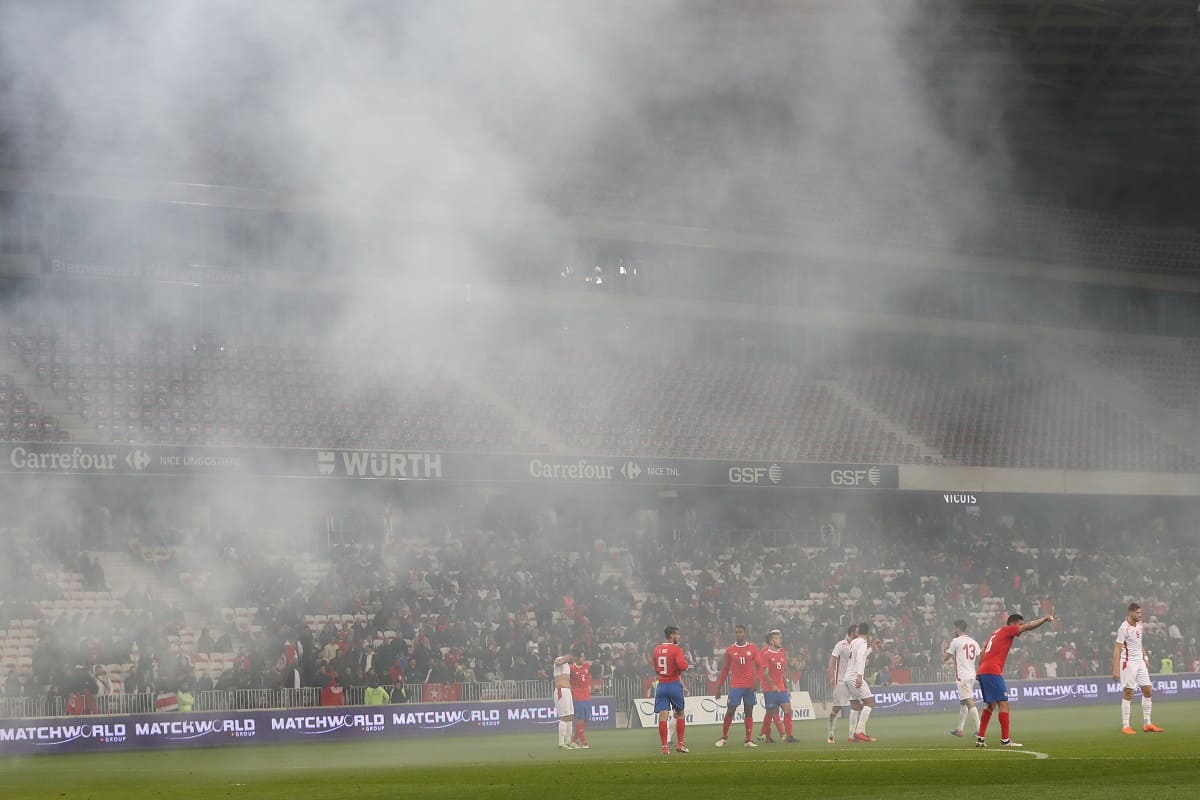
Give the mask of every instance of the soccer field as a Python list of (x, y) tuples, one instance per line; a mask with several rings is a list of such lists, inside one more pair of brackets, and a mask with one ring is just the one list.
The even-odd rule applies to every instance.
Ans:
[[(0, 758), (0, 796), (7, 800), (22, 798), (289, 798), (470, 798), (611, 797), (616, 798), (723, 797), (762, 792), (821, 798), (943, 798), (998, 797), (1025, 798), (1181, 798), (1199, 795), (1200, 703), (1157, 700), (1154, 720), (1167, 730), (1161, 734), (1120, 735), (1118, 706), (1013, 712), (1013, 737), (1027, 746), (1022, 750), (1000, 750), (995, 729), (988, 750), (976, 750), (971, 739), (948, 736), (957, 715), (872, 716), (869, 730), (879, 741), (869, 744), (825, 744), (823, 722), (797, 725), (798, 744), (745, 749), (736, 743), (737, 730), (726, 749), (713, 747), (720, 730), (713, 726), (690, 728), (687, 738), (691, 753), (661, 756), (656, 730), (623, 730), (591, 733), (589, 751), (561, 752), (555, 748), (555, 734), (472, 737), (439, 740), (317, 744), (300, 747), (253, 746), (186, 751)], [(1140, 721), (1140, 707), (1135, 699), (1132, 715)]]

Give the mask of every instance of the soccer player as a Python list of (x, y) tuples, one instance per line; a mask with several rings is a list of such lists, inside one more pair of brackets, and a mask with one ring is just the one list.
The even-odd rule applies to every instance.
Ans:
[(866, 733), (867, 722), (873, 709), (874, 697), (865, 678), (866, 664), (872, 651), (877, 650), (881, 643), (878, 639), (869, 643), (870, 623), (863, 622), (858, 625), (856, 638), (851, 642), (849, 661), (844, 682), (849, 698), (861, 702), (862, 708), (849, 741), (863, 743), (877, 741)]
[(668, 626), (664, 629), (665, 641), (654, 648), (652, 655), (652, 665), (657, 678), (654, 709), (658, 716), (658, 724), (663, 755), (669, 754), (668, 739), (668, 712), (673, 709), (675, 715), (676, 753), (690, 753), (685, 744), (684, 692), (680, 676), (689, 667), (679, 645), (681, 631), (675, 626)]
[(1132, 698), (1134, 687), (1140, 687), (1142, 695), (1143, 732), (1162, 732), (1163, 729), (1153, 724), (1151, 719), (1152, 701), (1152, 689), (1146, 659), (1148, 652), (1143, 650), (1142, 610), (1140, 604), (1132, 601), (1128, 607), (1127, 619), (1123, 621), (1118, 630), (1113, 654), (1112, 671), (1113, 681), (1119, 681), (1123, 691), (1121, 707), (1122, 713), (1122, 734), (1133, 735), (1137, 732), (1129, 725)]
[(769, 736), (772, 720), (779, 728), (781, 711), (783, 718), (781, 733), (786, 733), (785, 743), (798, 743), (793, 734), (792, 709), (787, 684), (786, 672), (787, 666), (787, 652), (782, 647), (782, 632), (775, 628), (769, 632), (767, 638), (767, 647), (762, 653), (762, 681), (764, 689), (764, 706), (766, 710), (766, 717), (763, 724), (763, 732)]
[(572, 741), (581, 749), (589, 749), (585, 731), (587, 718), (590, 718), (591, 708), (590, 698), (591, 694), (591, 680), (590, 663), (586, 661), (586, 655), (584, 649), (577, 649), (574, 654), (574, 659), (570, 665), (570, 676), (571, 690), (574, 703), (574, 726)]
[(976, 741), (976, 748), (986, 748), (986, 731), (994, 710), (998, 709), (1001, 729), (1001, 747), (1022, 747), (1020, 743), (1013, 742), (1010, 738), (1010, 718), (1007, 697), (1007, 689), (1003, 674), (1006, 661), (1013, 642), (1016, 637), (1027, 631), (1035, 629), (1054, 620), (1054, 615), (1047, 615), (1026, 624), (1022, 615), (1013, 613), (1008, 616), (1006, 625), (996, 630), (989, 638), (983, 648), (978, 671), (978, 681), (986, 708), (981, 715)]
[(850, 646), (857, 635), (857, 624), (851, 624), (847, 629), (846, 637), (835, 644), (828, 663), (828, 678), (832, 693), (832, 706), (828, 720), (827, 742), (831, 744), (835, 743), (835, 733), (836, 721), (842, 709), (848, 705), (851, 709), (849, 716), (849, 741), (853, 741), (853, 735), (863, 704), (857, 700), (851, 701), (845, 683), (846, 672), (849, 665)]
[(752, 748), (757, 746), (753, 740), (753, 711), (756, 703), (755, 688), (762, 663), (758, 649), (753, 643), (746, 642), (746, 625), (736, 625), (735, 630), (735, 643), (726, 648), (722, 669), (718, 677), (715, 697), (719, 700), (726, 677), (731, 676), (729, 697), (723, 721), (722, 736), (714, 745), (721, 748), (725, 745), (731, 725), (739, 705), (743, 706), (745, 734), (744, 747)]
[(553, 663), (554, 698), (558, 724), (559, 749), (575, 750), (579, 748), (572, 741), (572, 731), (574, 718), (574, 705), (571, 687), (570, 655), (557, 657)]
[(955, 636), (944, 649), (944, 662), (953, 661), (955, 669), (955, 681), (960, 702), (959, 722), (956, 728), (950, 731), (951, 735), (963, 737), (968, 712), (971, 716), (977, 736), (980, 724), (979, 712), (972, 697), (976, 676), (976, 659), (979, 653), (979, 644), (967, 634), (968, 626), (965, 620), (956, 620), (954, 624), (955, 628)]

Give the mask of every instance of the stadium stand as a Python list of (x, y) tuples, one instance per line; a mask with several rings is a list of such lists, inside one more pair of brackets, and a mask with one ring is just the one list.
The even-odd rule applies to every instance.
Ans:
[[(987, 517), (913, 506), (906, 499), (885, 511), (851, 511), (844, 528), (701, 531), (721, 521), (698, 514), (695, 529), (668, 540), (642, 532), (601, 540), (582, 530), (464, 530), (395, 540), (384, 547), (334, 546), (326, 559), (258, 551), (245, 534), (168, 548), (131, 543), (130, 552), (171, 582), (183, 563), (204, 565), (206, 576), (191, 586), (198, 608), (211, 598), (236, 599), (201, 626), (147, 585), (112, 594), (88, 556), (34, 552), (30, 537), (14, 540), (15, 563), (29, 574), (5, 594), (4, 616), (10, 618), (0, 650), (13, 695), (64, 698), (83, 685), (115, 710), (185, 686), (219, 695), (272, 691), (284, 686), (400, 684), (410, 699), (455, 683), (459, 692), (536, 691), (550, 657), (568, 646), (581, 645), (610, 668), (614, 689), (638, 697), (649, 674), (645, 656), (667, 618), (684, 628), (694, 662), (703, 666), (728, 642), (733, 621), (750, 621), (755, 634), (781, 626), (797, 668), (793, 680), (821, 695), (825, 655), (848, 621), (867, 619), (879, 628), (894, 681), (945, 680), (936, 658), (953, 618), (967, 618), (982, 637), (1015, 608), (1031, 615), (1052, 610), (1064, 620), (1047, 631), (1024, 638), (1010, 666), (1014, 675), (1066, 677), (1106, 673), (1114, 619), (1131, 595), (1145, 604), (1151, 649), (1182, 664), (1197, 663), (1196, 599), (1189, 588), (1197, 544), (1161, 520), (1110, 511), (1081, 513), (1067, 522), (1074, 547), (1062, 545), (1032, 510), (1015, 504), (994, 509)], [(777, 512), (750, 513), (755, 526), (795, 524)]]
[[(945, 365), (896, 365), (864, 355), (863, 366), (809, 366), (764, 356), (688, 359), (682, 356), (613, 356), (548, 349), (537, 359), (520, 360), (501, 352), (441, 353), (398, 368), (404, 388), (390, 391), (378, 376), (335, 374), (301, 343), (282, 345), (261, 339), (215, 341), (206, 336), (123, 332), (102, 336), (80, 330), (47, 328), (8, 330), (8, 341), (69, 410), (80, 413), (99, 441), (127, 443), (425, 448), (474, 452), (574, 452), (601, 455), (910, 463), (936, 456), (963, 465), (1178, 472), (1198, 469), (1197, 459), (1142, 422), (1075, 385), (1066, 375), (1048, 375), (1031, 362), (997, 360), (955, 342)], [(1166, 402), (1184, 402), (1198, 374), (1185, 353), (1151, 359), (1115, 348), (1107, 351), (1118, 366), (1155, 381)], [(54, 418), (30, 406), (15, 386), (10, 391), (9, 438), (52, 440), (65, 437)]]

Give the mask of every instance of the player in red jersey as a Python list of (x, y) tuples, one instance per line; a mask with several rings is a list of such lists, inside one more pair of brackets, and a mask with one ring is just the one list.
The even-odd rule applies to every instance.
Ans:
[(785, 743), (798, 743), (793, 734), (792, 707), (790, 701), (790, 694), (787, 689), (786, 671), (788, 658), (786, 650), (782, 648), (782, 632), (775, 628), (767, 634), (767, 648), (761, 653), (763, 673), (762, 678), (764, 690), (764, 706), (766, 710), (762, 731), (768, 742), (771, 740), (770, 734), (772, 720), (781, 734), (786, 734)]
[(722, 736), (714, 745), (722, 748), (727, 740), (729, 731), (739, 705), (743, 706), (745, 733), (744, 747), (757, 747), (753, 740), (753, 710), (756, 703), (755, 692), (759, 671), (762, 667), (759, 650), (755, 645), (746, 641), (746, 625), (736, 625), (735, 630), (735, 643), (726, 648), (722, 670), (718, 678), (715, 697), (719, 700), (726, 677), (731, 675), (729, 699), (724, 716)]
[(1022, 747), (1010, 739), (1010, 720), (1007, 689), (1003, 675), (1006, 660), (1015, 638), (1025, 632), (1039, 627), (1054, 620), (1054, 615), (1047, 615), (1026, 624), (1022, 615), (1014, 613), (1009, 615), (1006, 625), (996, 630), (989, 638), (983, 648), (977, 675), (986, 709), (982, 712), (975, 746), (981, 748), (986, 747), (986, 731), (994, 709), (998, 708), (1002, 736), (1001, 747)]
[(586, 720), (590, 717), (591, 711), (590, 695), (591, 691), (591, 680), (590, 663), (586, 661), (584, 649), (577, 649), (574, 653), (574, 659), (570, 665), (570, 678), (572, 694), (574, 705), (574, 729), (571, 741), (583, 749), (590, 749), (586, 737)]
[(651, 660), (657, 679), (654, 710), (658, 715), (658, 724), (663, 755), (668, 754), (668, 712), (673, 709), (676, 719), (676, 753), (689, 753), (684, 741), (685, 732), (684, 697), (681, 675), (689, 666), (679, 645), (681, 631), (675, 626), (667, 626), (664, 631), (666, 641), (653, 649)]

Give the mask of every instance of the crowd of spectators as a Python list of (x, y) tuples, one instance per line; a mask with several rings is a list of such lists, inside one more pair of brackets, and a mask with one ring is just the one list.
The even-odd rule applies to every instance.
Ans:
[[(769, 510), (749, 514), (756, 527), (730, 528), (720, 515), (695, 512), (671, 532), (605, 520), (603, 532), (586, 526), (549, 524), (534, 515), (485, 528), (444, 526), (421, 537), (330, 547), (327, 570), (316, 580), (302, 580), (294, 561), (256, 545), (253, 537), (232, 534), (190, 545), (184, 561), (210, 566), (210, 577), (195, 588), (197, 603), (255, 608), (256, 637), (225, 623), (204, 630), (189, 650), (168, 642), (183, 623), (183, 612), (144, 586), (129, 590), (116, 608), (41, 619), (31, 673), (9, 672), (2, 686), (6, 696), (110, 692), (97, 665), (132, 662), (121, 689), (126, 692), (390, 686), (393, 702), (407, 699), (413, 686), (545, 680), (552, 658), (578, 645), (586, 649), (605, 688), (640, 693), (652, 677), (646, 655), (668, 623), (682, 627), (697, 686), (714, 675), (735, 623), (747, 623), (756, 639), (778, 626), (791, 656), (793, 685), (819, 691), (829, 650), (849, 622), (870, 621), (883, 641), (883, 657), (872, 666), (881, 682), (943, 680), (939, 656), (955, 618), (967, 619), (981, 642), (1013, 610), (1032, 617), (1053, 611), (1056, 622), (1019, 640), (1008, 667), (1019, 678), (1107, 675), (1114, 631), (1130, 598), (1144, 604), (1153, 668), (1166, 656), (1176, 671), (1198, 668), (1196, 565), (1200, 544), (1189, 539), (1182, 521), (1141, 513), (1071, 511), (1053, 518), (1017, 503), (997, 508), (950, 508), (900, 501), (810, 517), (798, 530), (779, 527), (796, 521)], [(12, 618), (38, 613), (38, 600), (53, 599), (55, 587), (35, 582), (32, 555), (16, 547), (8, 560), (2, 614)], [(218, 674), (196, 671), (199, 653), (236, 651), (234, 662)], [(59, 552), (61, 562), (102, 582), (89, 556)]]

